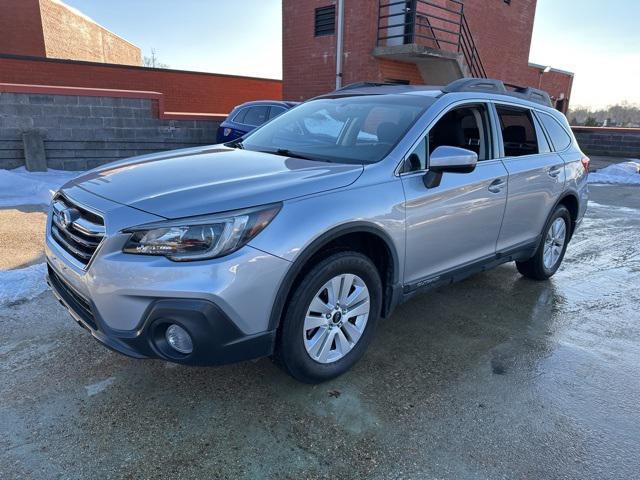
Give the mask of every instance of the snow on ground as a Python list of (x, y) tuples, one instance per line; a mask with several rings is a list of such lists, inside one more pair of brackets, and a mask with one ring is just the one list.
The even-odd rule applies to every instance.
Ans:
[(589, 174), (588, 183), (607, 184), (630, 185), (640, 185), (640, 160), (631, 160), (622, 163), (610, 165)]
[(0, 271), (0, 306), (11, 304), (15, 302), (27, 300), (35, 297), (46, 290), (48, 287), (45, 280), (46, 268), (45, 264), (41, 263), (20, 269), (12, 270)]
[(29, 172), (23, 167), (10, 170), (0, 169), (0, 207), (14, 206), (32, 204), (49, 204), (54, 193), (65, 183), (80, 174), (82, 172), (74, 172), (54, 170), (49, 170), (46, 172)]

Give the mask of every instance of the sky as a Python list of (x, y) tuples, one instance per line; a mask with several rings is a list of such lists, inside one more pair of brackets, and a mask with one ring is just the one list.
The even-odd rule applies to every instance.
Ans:
[[(153, 47), (159, 60), (172, 68), (273, 78), (282, 78), (281, 0), (103, 0), (64, 0), (67, 4), (78, 9), (105, 27), (141, 48), (147, 57)], [(624, 101), (640, 104), (640, 0), (539, 0), (530, 57), (532, 62), (574, 72), (576, 76), (570, 105), (598, 108)]]

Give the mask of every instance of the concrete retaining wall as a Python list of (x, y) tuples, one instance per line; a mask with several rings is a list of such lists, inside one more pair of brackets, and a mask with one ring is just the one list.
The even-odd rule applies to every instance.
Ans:
[(620, 128), (592, 127), (573, 127), (572, 129), (581, 148), (588, 155), (610, 156), (632, 158), (640, 158), (640, 129)]
[(215, 143), (215, 134), (220, 121), (205, 119), (160, 119), (158, 101), (150, 98), (130, 98), (135, 92), (129, 92), (128, 97), (20, 93), (0, 92), (0, 168), (14, 168), (24, 165), (23, 132), (37, 130), (43, 137), (48, 167), (53, 169), (82, 170), (123, 158), (160, 151)]

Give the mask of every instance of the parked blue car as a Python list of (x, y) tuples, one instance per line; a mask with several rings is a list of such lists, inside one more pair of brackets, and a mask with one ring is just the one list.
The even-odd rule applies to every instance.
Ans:
[(253, 101), (244, 103), (235, 107), (226, 119), (220, 125), (217, 132), (217, 143), (225, 143), (236, 139), (242, 136), (297, 105), (297, 102), (275, 101), (268, 101)]

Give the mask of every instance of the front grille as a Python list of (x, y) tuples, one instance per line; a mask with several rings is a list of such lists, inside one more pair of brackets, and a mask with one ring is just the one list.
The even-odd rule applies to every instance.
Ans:
[(53, 269), (50, 265), (47, 265), (48, 269), (48, 274), (50, 285), (62, 299), (66, 305), (90, 327), (96, 331), (97, 327), (90, 303), (65, 282)]
[(105, 234), (104, 220), (101, 216), (74, 203), (62, 195), (57, 195), (52, 204), (53, 211), (52, 215), (51, 234), (56, 243), (82, 265), (86, 267), (95, 253)]

